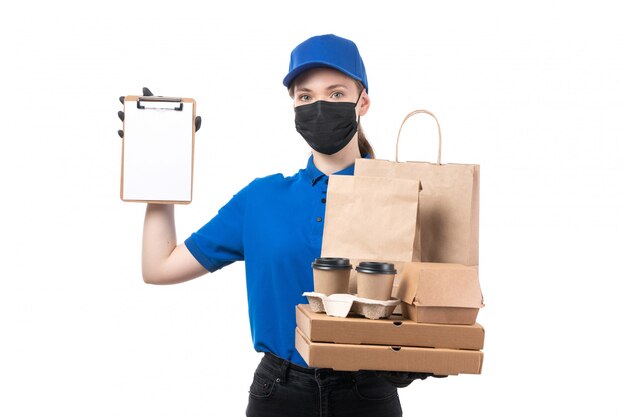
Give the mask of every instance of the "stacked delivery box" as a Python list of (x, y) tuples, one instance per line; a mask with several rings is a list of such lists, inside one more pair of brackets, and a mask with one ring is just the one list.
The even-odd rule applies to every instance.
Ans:
[(484, 328), (474, 320), (482, 303), (482, 297), (475, 268), (452, 264), (428, 263), (406, 263), (402, 269), (397, 296), (402, 300), (402, 315), (395, 314), (378, 320), (372, 320), (352, 314), (345, 318), (330, 316), (322, 312), (316, 314), (307, 303), (296, 306), (296, 347), (309, 366), (350, 371), (363, 369), (420, 372), (429, 372), (436, 375), (481, 374), (483, 356)]

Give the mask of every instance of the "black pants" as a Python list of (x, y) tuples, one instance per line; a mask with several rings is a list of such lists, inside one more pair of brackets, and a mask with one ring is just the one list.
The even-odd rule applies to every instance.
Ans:
[(305, 368), (266, 352), (255, 372), (249, 393), (249, 401), (246, 412), (247, 417), (324, 417), (328, 416), (339, 417), (357, 416), (362, 417), (393, 417), (402, 416), (402, 411), (396, 387), (376, 375), (371, 371), (344, 372), (321, 368)]

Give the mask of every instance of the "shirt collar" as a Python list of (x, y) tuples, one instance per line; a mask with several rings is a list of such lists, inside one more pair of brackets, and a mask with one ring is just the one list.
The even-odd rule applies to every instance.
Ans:
[[(327, 176), (318, 169), (315, 165), (313, 161), (313, 155), (311, 155), (308, 160), (307, 166), (305, 171), (311, 182), (314, 186), (318, 181)], [(333, 173), (333, 175), (354, 175), (354, 164), (353, 164), (337, 172)], [(362, 158), (371, 159), (371, 155), (367, 154)]]

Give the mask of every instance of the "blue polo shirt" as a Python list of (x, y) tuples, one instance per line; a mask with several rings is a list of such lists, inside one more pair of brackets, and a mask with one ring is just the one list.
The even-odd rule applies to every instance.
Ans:
[[(245, 260), (249, 318), (253, 344), (256, 351), (269, 352), (303, 366), (307, 366), (295, 348), (295, 305), (308, 302), (301, 294), (306, 291), (313, 291), (313, 277), (311, 264), (321, 253), (321, 249), (328, 177), (315, 166), (311, 155), (305, 169), (299, 170), (295, 175), (287, 177), (277, 174), (255, 179), (241, 190), (205, 225), (184, 241), (192, 255), (209, 271), (213, 272), (236, 261)], [(334, 174), (339, 175), (354, 175), (354, 164)]]

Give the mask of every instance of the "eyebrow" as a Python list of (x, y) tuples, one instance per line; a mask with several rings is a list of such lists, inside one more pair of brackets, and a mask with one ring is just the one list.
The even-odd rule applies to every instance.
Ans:
[(330, 86), (325, 89), (330, 90), (340, 87), (347, 89), (347, 86), (343, 84), (334, 84)]
[[(346, 85), (342, 84), (334, 84), (327, 87), (326, 90), (332, 90), (336, 88), (341, 87), (345, 89), (348, 89)], [(296, 91), (308, 92), (312, 92), (312, 90), (305, 87), (296, 87)]]

